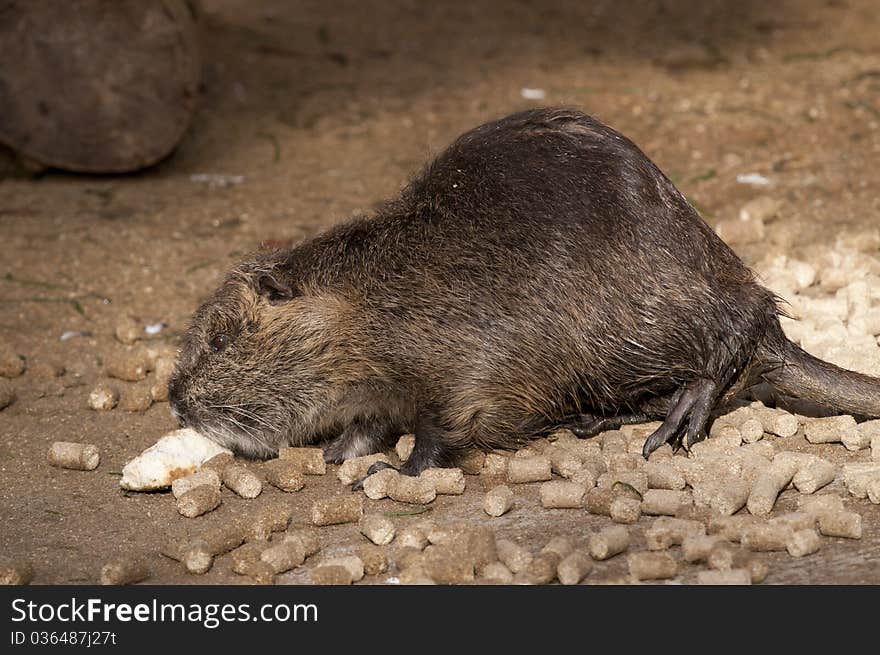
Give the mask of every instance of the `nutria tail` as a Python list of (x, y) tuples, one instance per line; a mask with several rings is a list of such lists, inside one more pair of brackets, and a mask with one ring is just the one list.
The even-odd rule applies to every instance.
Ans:
[(782, 335), (780, 329), (780, 339), (775, 339), (772, 348), (763, 348), (762, 358), (770, 369), (761, 376), (783, 394), (812, 401), (847, 414), (853, 414), (873, 418), (880, 417), (880, 379), (841, 368), (811, 355)]

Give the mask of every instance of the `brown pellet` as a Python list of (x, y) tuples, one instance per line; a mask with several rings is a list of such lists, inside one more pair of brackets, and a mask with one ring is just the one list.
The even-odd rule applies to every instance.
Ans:
[(242, 563), (241, 568), (235, 572), (248, 577), (257, 585), (274, 585), (275, 573), (271, 565), (261, 560), (249, 560)]
[(365, 573), (363, 562), (355, 555), (342, 555), (327, 559), (320, 564), (323, 566), (340, 566), (346, 569), (350, 574), (352, 581), (358, 581), (362, 579)]
[(641, 470), (632, 470), (612, 473), (608, 472), (600, 476), (597, 483), (599, 488), (610, 488), (618, 492), (624, 491), (628, 488), (640, 499), (648, 489), (648, 479), (646, 473)]
[(668, 463), (662, 462), (652, 462), (650, 461), (645, 463), (642, 469), (647, 477), (649, 489), (681, 490), (685, 488), (686, 484), (684, 477), (675, 467)]
[(235, 573), (246, 575), (246, 570), (256, 562), (261, 561), (260, 557), (263, 551), (271, 545), (266, 541), (251, 541), (243, 544), (230, 552), (230, 557), (232, 561), (232, 568)]
[(107, 411), (116, 407), (119, 401), (119, 392), (115, 385), (105, 382), (99, 382), (92, 390), (88, 397), (88, 406), (92, 409), (98, 411)]
[(351, 585), (353, 581), (352, 575), (348, 568), (338, 565), (321, 565), (312, 570), (310, 576), (312, 584), (319, 585)]
[(25, 369), (25, 360), (8, 344), (0, 341), (0, 377), (15, 378), (22, 374)]
[(725, 585), (752, 585), (751, 575), (749, 571), (745, 569), (730, 569), (726, 570), (710, 570), (697, 572), (697, 584), (702, 585), (712, 585), (716, 586)]
[(734, 514), (745, 506), (751, 493), (752, 488), (747, 481), (738, 479), (729, 479), (717, 486), (709, 500), (709, 506), (717, 513), (723, 516), (729, 516)]
[(430, 546), (425, 551), (422, 565), (428, 576), (438, 584), (452, 585), (457, 584), (466, 584), (474, 581), (474, 568), (473, 563), (442, 546)]
[(396, 545), (401, 548), (411, 547), (421, 551), (428, 545), (428, 540), (426, 535), (422, 529), (416, 526), (407, 526), (398, 533)]
[(583, 505), (583, 499), (586, 489), (581, 485), (574, 482), (556, 480), (543, 483), (540, 488), (540, 493), (541, 503), (544, 508), (558, 508), (562, 509), (581, 508)]
[(488, 453), (485, 458), (483, 467), (480, 474), (486, 476), (506, 476), (508, 461), (508, 457), (497, 453)]
[(234, 457), (229, 453), (219, 453), (206, 461), (201, 465), (200, 469), (210, 469), (216, 471), (222, 478), (222, 472), (228, 467), (234, 464)]
[(400, 437), (395, 447), (395, 451), (398, 457), (402, 462), (407, 460), (413, 451), (415, 443), (415, 435), (411, 434), (405, 434)]
[(177, 499), (186, 492), (198, 486), (204, 485), (213, 486), (219, 489), (220, 485), (220, 478), (217, 472), (211, 469), (206, 469), (202, 468), (192, 474), (173, 480), (171, 487), (173, 496)]
[(563, 447), (555, 446), (544, 453), (550, 459), (552, 472), (564, 478), (569, 479), (575, 474), (582, 469), (582, 459), (575, 453)]
[(459, 468), (428, 468), (423, 471), (419, 477), (427, 481), (434, 486), (436, 494), (443, 495), (460, 495), (465, 492), (466, 483), (463, 471)]
[(297, 466), (296, 463), (288, 460), (275, 459), (265, 462), (263, 466), (263, 470), (267, 482), (279, 489), (286, 492), (295, 492), (301, 490), (305, 485), (305, 480), (304, 475)]
[(503, 584), (511, 584), (515, 578), (513, 574), (502, 562), (493, 562), (484, 567), (481, 572), (482, 576), (485, 580), (496, 582)]
[(222, 481), (225, 486), (241, 497), (247, 499), (253, 499), (260, 495), (262, 491), (262, 483), (259, 477), (246, 467), (239, 465), (232, 465), (225, 468), (222, 473)]
[(496, 542), (498, 560), (502, 562), (514, 575), (526, 569), (533, 558), (532, 554), (524, 548), (509, 540), (502, 539)]
[(259, 510), (247, 524), (245, 530), (245, 537), (247, 541), (261, 541), (268, 540), (272, 533), (283, 531), (287, 528), (292, 514), (290, 506), (286, 501), (272, 503)]
[(500, 485), (487, 492), (484, 498), (483, 507), (484, 511), (490, 516), (497, 517), (501, 516), (507, 512), (512, 508), (514, 500), (514, 495), (511, 489), (505, 485)]
[(391, 479), (387, 489), (387, 493), (388, 497), (395, 501), (413, 504), (427, 504), (432, 502), (436, 497), (436, 490), (429, 480), (405, 475), (400, 475), (395, 478)]
[(134, 350), (130, 351), (121, 351), (115, 352), (106, 358), (104, 362), (106, 374), (111, 377), (127, 381), (139, 381), (145, 379), (151, 368), (150, 360), (146, 352), (142, 350)]
[(649, 550), (664, 550), (674, 545), (680, 545), (688, 536), (697, 536), (706, 534), (706, 526), (699, 521), (662, 516), (655, 520), (651, 527), (645, 533), (647, 543)]
[(816, 524), (816, 516), (806, 512), (792, 512), (775, 517), (770, 520), (770, 524), (777, 525), (785, 525), (795, 531), (815, 528)]
[(301, 565), (305, 560), (306, 556), (302, 544), (296, 541), (283, 541), (280, 543), (274, 544), (263, 550), (260, 555), (260, 559), (271, 566), (274, 573), (279, 574), (288, 571)]
[(201, 575), (207, 573), (213, 565), (214, 557), (207, 545), (201, 541), (197, 540), (187, 546), (182, 555), (181, 560), (188, 572), (192, 574)]
[(324, 475), (326, 471), (326, 465), (321, 448), (311, 447), (299, 448), (283, 447), (279, 449), (279, 459), (292, 461), (304, 473), (308, 475)]
[(378, 575), (388, 570), (388, 558), (383, 548), (370, 544), (365, 544), (357, 549), (357, 556), (362, 560), (365, 575)]
[(751, 526), (745, 529), (742, 534), (741, 541), (742, 546), (753, 551), (777, 551), (786, 550), (787, 545), (793, 534), (793, 531), (790, 526), (783, 524), (760, 524)]
[(624, 497), (617, 497), (612, 502), (609, 508), (609, 514), (614, 523), (629, 524), (637, 523), (642, 513), (640, 500)]
[(724, 537), (718, 535), (695, 535), (686, 537), (681, 543), (683, 559), (688, 563), (696, 563), (706, 561), (710, 553), (718, 546), (725, 543)]
[(124, 585), (137, 583), (149, 577), (150, 572), (145, 562), (140, 559), (135, 558), (133, 559), (122, 559), (109, 562), (102, 567), (100, 574), (100, 583), (103, 585)]
[(351, 484), (365, 477), (369, 468), (374, 464), (378, 462), (391, 463), (388, 457), (383, 453), (376, 453), (374, 454), (348, 459), (341, 464), (337, 472), (337, 478), (344, 484)]
[(770, 514), (780, 493), (792, 480), (799, 468), (800, 463), (796, 458), (787, 456), (782, 457), (788, 453), (782, 453), (775, 457), (771, 464), (757, 479), (751, 490), (747, 503), (748, 510), (754, 516), (766, 516)]
[(599, 532), (591, 535), (588, 541), (588, 549), (592, 558), (596, 560), (605, 560), (625, 551), (629, 547), (630, 537), (628, 529), (623, 526), (612, 526), (603, 529)]
[(592, 514), (610, 516), (610, 510), (612, 502), (618, 497), (615, 491), (609, 488), (599, 489), (601, 488), (591, 488), (585, 493), (583, 501), (585, 508)]
[(125, 411), (132, 412), (143, 412), (151, 407), (153, 400), (148, 386), (142, 385), (129, 385), (124, 390), (118, 404), (119, 408)]
[(541, 552), (552, 552), (559, 556), (560, 560), (563, 559), (570, 554), (574, 550), (574, 546), (570, 538), (563, 536), (555, 536), (542, 548)]
[(844, 415), (842, 416), (836, 416), (820, 418), (814, 418), (807, 421), (804, 426), (805, 438), (811, 443), (828, 443), (841, 442), (845, 433), (852, 431), (857, 431), (856, 422), (852, 416)]
[(811, 494), (834, 481), (836, 476), (837, 468), (833, 463), (818, 457), (811, 457), (806, 463), (802, 465), (794, 476), (792, 482), (797, 489), (802, 493), (807, 494)]
[(189, 490), (177, 499), (177, 508), (179, 513), (183, 516), (189, 518), (194, 518), (200, 516), (217, 508), (221, 502), (221, 496), (219, 488), (209, 485), (200, 485)]
[(593, 560), (586, 553), (579, 551), (575, 551), (566, 556), (557, 566), (557, 577), (560, 583), (564, 585), (575, 585), (580, 583), (590, 572), (593, 566)]
[(73, 470), (90, 471), (95, 469), (100, 464), (100, 453), (95, 445), (70, 442), (54, 442), (50, 447), (47, 455), (48, 463), (53, 466)]
[(401, 572), (398, 579), (400, 585), (407, 585), (405, 586), (415, 585), (424, 586), (437, 584), (433, 579), (429, 577), (424, 568), (420, 566), (409, 568)]
[(395, 527), (390, 518), (380, 514), (371, 514), (363, 517), (359, 524), (360, 532), (372, 542), (377, 545), (387, 545), (394, 539), (395, 533)]
[(786, 545), (787, 552), (793, 557), (802, 557), (818, 551), (821, 545), (821, 540), (817, 531), (812, 528), (799, 530), (792, 533)]
[(854, 512), (845, 511), (841, 512), (823, 512), (818, 515), (818, 523), (819, 531), (825, 536), (849, 538), (852, 539), (862, 539), (862, 533), (861, 516)]
[(748, 514), (739, 514), (741, 515), (726, 516), (715, 518), (710, 521), (708, 528), (709, 534), (718, 534), (728, 541), (738, 543), (741, 541), (742, 533), (749, 527), (760, 523), (760, 520)]
[(369, 498), (373, 500), (377, 500), (385, 498), (388, 494), (388, 490), (392, 484), (400, 475), (398, 471), (389, 467), (388, 469), (383, 469), (371, 475), (364, 480), (363, 487), (364, 494)]
[(312, 528), (307, 528), (297, 527), (288, 529), (286, 533), (282, 537), (284, 541), (295, 541), (301, 544), (306, 557), (310, 557), (320, 551), (320, 542), (316, 531)]
[(641, 513), (648, 515), (658, 515), (675, 516), (693, 504), (690, 492), (661, 489), (648, 489), (644, 494), (641, 503)]
[(359, 521), (363, 515), (363, 498), (359, 495), (341, 495), (315, 501), (311, 510), (311, 519), (313, 524), (317, 526), (323, 526), (355, 522)]
[(676, 561), (669, 553), (661, 552), (644, 551), (628, 554), (627, 559), (630, 575), (637, 580), (645, 580), (666, 579), (674, 577), (678, 571), (678, 566)]
[(34, 572), (32, 565), (28, 561), (13, 559), (4, 559), (0, 561), (0, 586), (11, 586), (28, 585), (33, 578)]
[(552, 469), (550, 460), (546, 457), (542, 456), (531, 456), (520, 458), (514, 457), (509, 459), (507, 475), (509, 482), (518, 484), (525, 483), (546, 481), (552, 479)]
[(515, 582), (522, 584), (539, 585), (549, 584), (555, 580), (557, 575), (557, 568), (561, 559), (556, 553), (550, 552), (541, 552), (533, 557), (524, 570), (519, 573), (515, 578)]

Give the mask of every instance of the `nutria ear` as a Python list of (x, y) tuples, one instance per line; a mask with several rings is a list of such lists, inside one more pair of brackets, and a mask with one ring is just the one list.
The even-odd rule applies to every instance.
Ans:
[(290, 300), (296, 295), (292, 287), (280, 281), (276, 278), (269, 274), (263, 273), (258, 276), (256, 287), (258, 293), (265, 298), (272, 304), (281, 304)]

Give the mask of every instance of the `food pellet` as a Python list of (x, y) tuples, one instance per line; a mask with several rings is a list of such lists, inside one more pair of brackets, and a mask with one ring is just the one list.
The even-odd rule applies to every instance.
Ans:
[(727, 481), (716, 489), (709, 502), (709, 506), (717, 513), (723, 516), (729, 516), (739, 511), (742, 507), (746, 506), (751, 490), (751, 486), (744, 480), (731, 479)]
[(388, 570), (388, 559), (384, 549), (371, 544), (365, 544), (357, 549), (357, 555), (362, 562), (365, 575), (378, 575)]
[(70, 442), (54, 442), (50, 447), (47, 455), (48, 463), (53, 466), (73, 470), (90, 471), (95, 469), (100, 464), (100, 453), (95, 445)]
[(780, 493), (792, 480), (799, 467), (799, 463), (795, 459), (779, 455), (772, 461), (770, 466), (759, 476), (751, 490), (747, 503), (748, 510), (753, 516), (766, 516), (770, 514)]
[(738, 427), (738, 428), (742, 442), (747, 443), (753, 443), (762, 439), (764, 434), (764, 427), (760, 420), (754, 418), (743, 421)]
[(509, 540), (497, 540), (496, 544), (498, 559), (501, 562), (514, 574), (524, 571), (533, 558), (532, 554), (524, 548)]
[(377, 462), (382, 462), (390, 464), (389, 458), (383, 453), (376, 453), (374, 454), (348, 459), (341, 464), (337, 472), (337, 478), (344, 484), (351, 484), (365, 477), (370, 467)]
[(707, 531), (705, 526), (701, 521), (662, 516), (655, 520), (651, 527), (645, 533), (647, 543), (649, 550), (665, 550), (671, 546), (681, 544), (687, 537), (704, 535)]
[(721, 543), (711, 550), (706, 559), (707, 564), (713, 569), (720, 570), (729, 570), (734, 566), (735, 552), (732, 546), (726, 543)]
[(214, 556), (209, 550), (206, 544), (198, 539), (186, 548), (181, 557), (181, 561), (189, 573), (199, 575), (205, 574), (213, 566)]
[(825, 536), (849, 538), (852, 539), (861, 539), (862, 533), (861, 516), (854, 512), (845, 511), (841, 512), (823, 512), (818, 515), (818, 523), (819, 531)]
[(351, 585), (353, 581), (352, 575), (349, 569), (343, 566), (337, 565), (321, 565), (312, 570), (310, 576), (312, 584), (319, 585)]
[(580, 583), (591, 571), (593, 566), (593, 561), (585, 552), (575, 551), (566, 556), (557, 566), (557, 577), (560, 583), (564, 585), (575, 585)]
[(834, 494), (824, 494), (815, 496), (801, 496), (798, 500), (798, 511), (816, 516), (826, 512), (840, 512), (844, 511), (843, 498)]
[(422, 566), (412, 567), (401, 572), (398, 579), (399, 585), (417, 585), (421, 586), (430, 585), (434, 585), (437, 583), (432, 579), (428, 575)]
[(202, 469), (210, 469), (216, 471), (222, 478), (222, 472), (228, 467), (234, 464), (234, 457), (229, 453), (219, 453), (206, 461), (201, 466)]
[(125, 388), (118, 405), (121, 410), (132, 412), (143, 412), (151, 407), (153, 400), (148, 386), (139, 385), (132, 385)]
[(670, 555), (664, 552), (656, 552), (644, 551), (628, 554), (627, 559), (630, 575), (637, 580), (645, 580), (666, 579), (674, 577), (678, 571), (677, 561)]
[(598, 480), (597, 484), (599, 488), (610, 488), (619, 493), (629, 488), (633, 495), (639, 499), (648, 489), (648, 478), (644, 471), (640, 470), (632, 470), (613, 473), (609, 472), (601, 475)]
[(117, 339), (122, 343), (128, 345), (132, 344), (143, 336), (143, 329), (139, 322), (129, 316), (124, 316), (116, 325), (114, 333)]
[(841, 442), (844, 436), (847, 432), (856, 431), (856, 424), (855, 420), (852, 416), (845, 415), (841, 416), (837, 416), (809, 419), (804, 426), (805, 438), (811, 443), (830, 443)]
[(286, 529), (290, 521), (292, 513), (289, 505), (285, 502), (275, 502), (260, 509), (246, 527), (245, 536), (247, 541), (261, 541), (268, 540), (272, 533), (282, 531)]
[(274, 585), (275, 574), (271, 565), (261, 560), (251, 560), (243, 563), (237, 573), (244, 575), (252, 579), (255, 584), (262, 585)]
[(870, 447), (871, 441), (870, 435), (864, 433), (857, 429), (853, 430), (849, 430), (844, 432), (841, 438), (841, 441), (847, 450), (856, 451)]
[(793, 530), (789, 525), (781, 524), (762, 524), (750, 526), (743, 531), (741, 539), (742, 546), (753, 551), (777, 551), (786, 550), (787, 545), (793, 534)]
[(283, 536), (283, 541), (295, 541), (301, 544), (306, 558), (311, 556), (320, 551), (320, 543), (316, 531), (310, 528), (290, 528)]
[(259, 477), (244, 466), (236, 465), (232, 465), (225, 468), (222, 473), (222, 481), (225, 486), (241, 497), (247, 499), (252, 499), (258, 497), (262, 491), (262, 483)]
[(438, 546), (430, 546), (425, 552), (422, 564), (427, 575), (438, 584), (452, 585), (471, 583), (474, 579), (474, 570), (473, 563), (465, 558), (459, 557), (448, 549)]
[(305, 480), (304, 476), (295, 463), (288, 460), (275, 459), (265, 462), (263, 466), (263, 470), (267, 482), (279, 489), (286, 492), (295, 492), (301, 490), (305, 485)]
[(484, 498), (483, 507), (484, 511), (490, 516), (497, 517), (501, 516), (507, 512), (513, 507), (514, 495), (511, 489), (505, 485), (500, 485), (487, 492)]
[(119, 390), (113, 385), (106, 382), (100, 382), (93, 388), (88, 397), (88, 406), (92, 409), (98, 411), (106, 411), (111, 410), (118, 405), (119, 397)]
[(315, 501), (311, 510), (311, 519), (313, 524), (317, 526), (323, 526), (354, 522), (358, 522), (363, 517), (363, 498), (359, 495), (342, 495), (334, 497), (326, 498)]
[(623, 497), (617, 497), (612, 502), (609, 508), (609, 514), (611, 518), (615, 523), (628, 524), (632, 524), (637, 522), (641, 516), (641, 502), (635, 499)]
[(435, 489), (436, 494), (449, 495), (460, 495), (465, 492), (466, 483), (463, 471), (459, 468), (428, 468), (423, 471), (419, 477), (429, 482)]
[(691, 494), (687, 492), (663, 489), (648, 489), (644, 494), (641, 503), (641, 513), (648, 515), (658, 515), (675, 516), (692, 504)]
[(395, 528), (393, 523), (390, 518), (379, 514), (371, 514), (363, 517), (360, 522), (359, 526), (360, 532), (376, 545), (387, 545), (394, 539), (395, 533)]
[(362, 579), (364, 575), (364, 566), (360, 558), (355, 555), (344, 555), (326, 559), (321, 566), (340, 566), (346, 569), (350, 574), (352, 581), (358, 581)]
[(775, 517), (770, 520), (770, 524), (776, 525), (779, 524), (785, 525), (796, 531), (806, 529), (811, 529), (815, 528), (816, 522), (816, 517), (810, 513), (804, 512), (792, 512)]
[(143, 560), (137, 559), (124, 559), (110, 562), (104, 565), (101, 570), (100, 577), (100, 581), (102, 585), (124, 585), (137, 583), (149, 577), (150, 573), (148, 568)]
[(706, 561), (710, 553), (718, 546), (726, 542), (721, 535), (695, 535), (686, 537), (681, 544), (683, 558), (686, 562), (695, 563)]
[(409, 547), (422, 551), (428, 544), (428, 539), (423, 530), (415, 526), (407, 526), (400, 531), (397, 536), (397, 546), (402, 548)]
[(727, 516), (712, 519), (709, 524), (708, 529), (709, 534), (718, 534), (728, 541), (739, 543), (741, 539), (743, 531), (749, 527), (760, 523), (759, 519), (747, 514)]
[(563, 536), (558, 536), (553, 538), (542, 548), (541, 552), (551, 552), (557, 554), (561, 560), (562, 559), (569, 555), (575, 549), (570, 538)]
[(432, 502), (436, 497), (436, 491), (433, 485), (428, 480), (416, 477), (403, 475), (399, 475), (395, 478), (391, 479), (387, 492), (388, 497), (395, 501), (413, 504), (427, 504)]
[(127, 352), (117, 352), (108, 357), (104, 362), (106, 374), (111, 377), (127, 381), (139, 381), (145, 379), (151, 368), (150, 362), (146, 352), (138, 350)]
[(482, 577), (487, 580), (496, 581), (502, 584), (509, 584), (513, 582), (514, 576), (512, 572), (501, 562), (494, 562), (487, 565), (482, 571)]
[(269, 547), (269, 543), (265, 541), (251, 541), (243, 544), (229, 553), (233, 564), (232, 569), (235, 573), (244, 574), (247, 567), (260, 560), (260, 556), (265, 549)]
[(677, 469), (670, 464), (663, 462), (652, 462), (650, 461), (645, 463), (642, 469), (647, 476), (649, 489), (683, 490), (686, 485), (684, 477)]
[(371, 475), (364, 480), (363, 485), (364, 494), (369, 498), (373, 500), (378, 500), (387, 497), (390, 486), (400, 475), (398, 471), (389, 467), (388, 469), (383, 469)]
[(402, 462), (407, 460), (413, 451), (415, 443), (415, 434), (405, 434), (400, 437), (395, 447), (395, 451), (398, 457)]
[(582, 469), (582, 460), (574, 452), (558, 446), (548, 450), (545, 454), (550, 459), (552, 472), (564, 478), (568, 479)]
[(459, 458), (458, 463), (460, 469), (467, 475), (479, 475), (484, 465), (486, 454), (480, 450), (471, 450)]
[(804, 494), (811, 494), (834, 481), (837, 472), (837, 468), (833, 463), (818, 457), (812, 457), (808, 462), (801, 466), (793, 478), (792, 482), (797, 489)]
[(260, 555), (260, 560), (271, 566), (274, 573), (277, 574), (283, 573), (299, 566), (305, 561), (306, 556), (301, 543), (294, 541), (283, 541), (280, 543), (274, 544), (263, 550)]
[(34, 571), (30, 563), (25, 561), (4, 559), (0, 563), (0, 586), (27, 585), (33, 579)]
[(279, 449), (279, 459), (292, 461), (298, 466), (303, 473), (310, 475), (324, 475), (326, 471), (326, 465), (321, 448), (309, 447), (303, 448), (283, 447)]
[(852, 462), (843, 465), (843, 480), (848, 492), (855, 497), (863, 499), (867, 497), (867, 490), (869, 485), (876, 480), (880, 479), (880, 463), (873, 462)]
[(751, 573), (745, 569), (730, 569), (726, 570), (710, 570), (697, 572), (697, 584), (702, 585), (752, 585)]
[(583, 498), (586, 491), (584, 487), (574, 482), (557, 480), (543, 483), (540, 487), (540, 493), (541, 503), (544, 508), (558, 508), (562, 509), (581, 508), (583, 505)]
[(532, 560), (520, 574), (515, 578), (515, 582), (536, 585), (548, 584), (552, 582), (556, 579), (558, 565), (560, 561), (560, 557), (556, 553), (542, 552), (532, 558)]
[(173, 480), (171, 486), (172, 494), (176, 499), (191, 489), (201, 485), (207, 485), (217, 487), (219, 490), (220, 484), (220, 478), (217, 472), (211, 469), (201, 469), (192, 474)]
[(495, 476), (498, 475), (506, 475), (508, 457), (497, 453), (488, 453), (485, 458), (483, 467), (481, 471), (481, 475)]
[(521, 458), (511, 458), (508, 462), (508, 469), (507, 474), (509, 482), (518, 484), (525, 483), (546, 481), (552, 479), (552, 469), (550, 460), (546, 457), (542, 456), (533, 456)]
[(393, 559), (397, 569), (401, 571), (415, 567), (421, 567), (424, 559), (423, 551), (413, 547), (404, 547), (398, 546), (394, 553)]
[(209, 485), (200, 485), (189, 490), (177, 498), (177, 508), (179, 513), (183, 516), (189, 518), (194, 518), (200, 516), (217, 508), (221, 502), (221, 496), (219, 488)]
[(596, 560), (605, 560), (625, 551), (629, 547), (630, 537), (628, 529), (623, 526), (612, 526), (603, 529), (599, 532), (591, 535), (588, 541), (588, 549), (592, 558)]
[(10, 345), (0, 342), (0, 377), (15, 378), (23, 373), (25, 369), (25, 362)]
[(793, 557), (802, 557), (813, 553), (819, 550), (821, 543), (820, 537), (818, 533), (815, 529), (810, 528), (808, 529), (798, 530), (793, 532), (786, 545), (787, 552)]

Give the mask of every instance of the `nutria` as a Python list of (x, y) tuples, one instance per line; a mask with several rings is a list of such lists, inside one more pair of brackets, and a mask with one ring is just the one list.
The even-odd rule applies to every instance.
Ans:
[(783, 336), (778, 300), (711, 229), (665, 175), (627, 138), (591, 117), (573, 109), (551, 108), (522, 112), (478, 127), (459, 137), (393, 200), (368, 217), (357, 217), (293, 248), (260, 253), (233, 269), (219, 289), (195, 314), (170, 385), (171, 407), (180, 420), (243, 454), (268, 458), (281, 446), (326, 443), (326, 456), (331, 462), (375, 452), (404, 432), (415, 432), (415, 448), (401, 471), (415, 475), (426, 467), (448, 465), (465, 448), (507, 448), (563, 425), (584, 436), (638, 421), (663, 420), (644, 445), (645, 456), (666, 442), (682, 440), (686, 447), (703, 437), (711, 412), (742, 390), (763, 380), (779, 390), (859, 415), (880, 416), (880, 380), (843, 370), (810, 356)]

